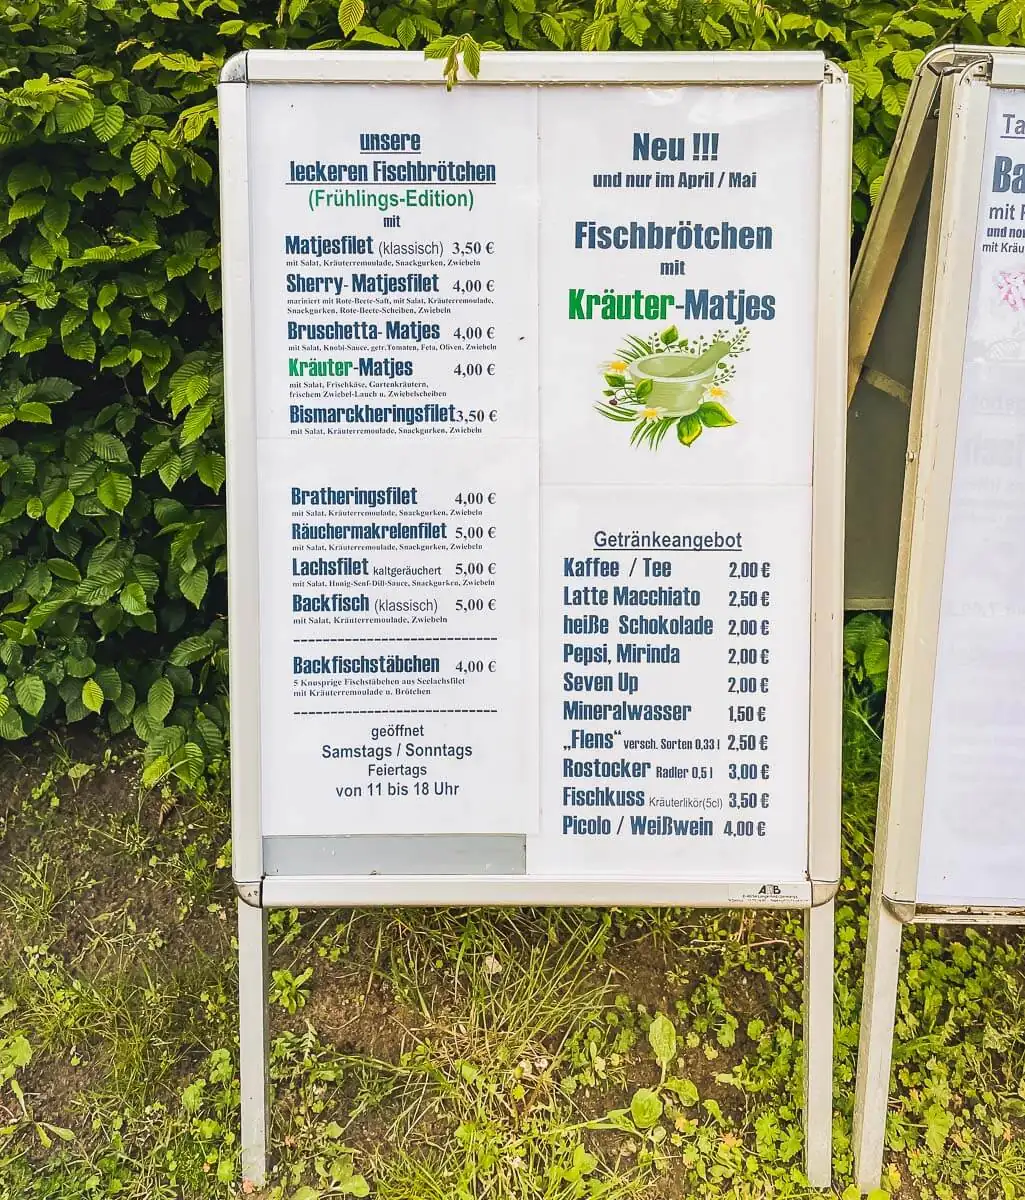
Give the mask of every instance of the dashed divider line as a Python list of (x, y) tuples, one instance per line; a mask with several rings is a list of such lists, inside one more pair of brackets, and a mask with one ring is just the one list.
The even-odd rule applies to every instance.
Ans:
[(297, 638), (292, 641), (298, 643), (356, 642), (363, 643), (394, 642), (497, 642), (499, 637), (411, 637), (409, 638)]
[(294, 710), (292, 715), (361, 715), (394, 713), (407, 714), (445, 714), (476, 713), (493, 714), (498, 713), (499, 709), (491, 708), (486, 709), (478, 708), (468, 708), (470, 709), (410, 710), (391, 709), (383, 710)]

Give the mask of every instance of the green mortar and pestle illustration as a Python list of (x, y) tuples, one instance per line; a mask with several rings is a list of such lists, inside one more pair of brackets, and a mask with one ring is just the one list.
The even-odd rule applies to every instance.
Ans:
[(661, 351), (638, 358), (629, 364), (628, 373), (636, 386), (647, 381), (651, 384), (650, 391), (645, 392), (645, 402), (662, 410), (668, 415), (682, 416), (696, 412), (712, 382), (720, 361), (731, 351), (731, 343), (717, 340), (699, 356), (691, 356), (675, 352)]
[(749, 327), (719, 329), (713, 336), (681, 334), (676, 325), (643, 337), (628, 333), (623, 339), (615, 358), (602, 365), (604, 389), (594, 408), (605, 419), (630, 428), (629, 444), (656, 450), (672, 434), (671, 441), (689, 449), (707, 429), (726, 429), (738, 423), (722, 402), (728, 398), (725, 387), (736, 375), (735, 359), (748, 349)]

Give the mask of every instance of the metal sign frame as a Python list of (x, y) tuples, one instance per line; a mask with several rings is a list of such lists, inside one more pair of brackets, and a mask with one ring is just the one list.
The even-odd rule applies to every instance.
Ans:
[[(224, 312), (231, 687), (233, 876), (239, 897), (240, 1004), (244, 1175), (258, 1185), (265, 1179), (267, 1150), (266, 1011), (266, 910), (275, 907), (321, 907), (394, 904), (673, 905), (700, 907), (792, 907), (806, 910), (806, 1036), (805, 1079), (807, 1171), (815, 1186), (829, 1186), (831, 1153), (833, 898), (839, 885), (845, 427), (844, 374), (847, 357), (851, 95), (846, 76), (817, 53), (506, 53), (482, 55), (479, 78), (458, 86), (659, 85), (712, 84), (726, 86), (797, 84), (820, 88), (818, 274), (812, 490), (808, 862), (804, 879), (721, 882), (673, 878), (541, 877), (522, 874), (459, 873), (446, 866), (432, 873), (339, 873), (268, 873), (261, 827), (259, 611), (255, 375), (251, 262), (255, 251), (249, 213), (249, 87), (289, 83), (414, 83), (443, 88), (439, 64), (412, 52), (346, 52), (244, 51), (226, 63), (219, 86)], [(421, 865), (433, 852), (452, 856), (451, 840), (423, 835), (388, 840), (406, 843), (397, 861)]]
[[(882, 1167), (902, 935), (904, 924), (1025, 924), (1025, 911), (1017, 908), (920, 904), (917, 897), (939, 621), (979, 201), (981, 193), (989, 88), (1025, 86), (1025, 53), (976, 47), (943, 47), (920, 64), (919, 75), (942, 69), (938, 80), (917, 82), (921, 104), (909, 104), (898, 138), (897, 157), (887, 174), (877, 212), (861, 257), (865, 272), (855, 281), (849, 395), (853, 393), (915, 203), (933, 157), (924, 284), (916, 350), (888, 682), (855, 1101), (854, 1136), (857, 1184), (865, 1194), (878, 1186)], [(934, 154), (923, 129), (935, 99), (939, 102)], [(867, 245), (874, 231), (878, 246)]]
[(848, 388), (848, 475), (845, 571), (846, 609), (881, 610), (893, 608), (908, 421), (915, 362), (915, 327), (923, 310), (921, 291), (925, 285), (921, 265), (927, 234), (922, 217), (930, 212), (928, 180), (943, 156), (937, 154), (940, 91), (943, 80), (988, 57), (984, 49), (967, 46), (941, 46), (927, 53), (916, 71), (883, 178), (882, 188), (869, 220), (851, 279)]

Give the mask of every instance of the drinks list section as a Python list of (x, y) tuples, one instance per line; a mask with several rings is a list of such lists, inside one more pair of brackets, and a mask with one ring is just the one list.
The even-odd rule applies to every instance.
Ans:
[(738, 879), (758, 874), (777, 881), (801, 879), (806, 861), (808, 701), (802, 682), (809, 668), (807, 625), (810, 583), (806, 550), (811, 516), (802, 489), (731, 489), (690, 510), (672, 488), (620, 489), (609, 496), (561, 486), (546, 494), (542, 655), (544, 684), (542, 777), (545, 781), (542, 836), (532, 842), (531, 864), (540, 871)]
[(540, 97), (541, 138), (542, 708), (542, 830), (528, 845), (528, 869), (537, 873), (797, 882), (807, 870), (812, 453), (816, 275), (818, 95), (816, 88), (550, 89)]
[(536, 96), (525, 91), (494, 93), (486, 104), (415, 85), (381, 87), (368, 107), (363, 88), (290, 86), (285, 124), (277, 86), (274, 101), (253, 87), (255, 297), (261, 546), (262, 713), (277, 735), (264, 740), (264, 831), (268, 834), (522, 833), (537, 828), (537, 612), (538, 448), (536, 375)]

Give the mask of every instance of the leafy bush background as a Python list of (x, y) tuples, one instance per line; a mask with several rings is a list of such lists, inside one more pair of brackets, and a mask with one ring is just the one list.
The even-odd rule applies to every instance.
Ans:
[(928, 48), (951, 40), (1009, 45), (1025, 32), (1025, 0), (969, 0), (962, 4), (765, 3), (761, 0), (542, 0), (406, 0), (401, 4), (321, 0), (16, 0), (0, 10), (0, 737), (16, 741), (43, 725), (99, 719), (114, 733), (132, 727), (147, 744), (147, 781), (171, 775), (191, 785), (223, 755), (226, 726), (226, 587), (215, 85), (221, 63), (240, 48), (404, 47), (444, 58), (458, 50), (471, 67), (481, 44), (526, 49), (820, 49), (844, 65), (853, 82), (856, 104), (854, 232), (864, 226), (915, 66)]

